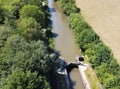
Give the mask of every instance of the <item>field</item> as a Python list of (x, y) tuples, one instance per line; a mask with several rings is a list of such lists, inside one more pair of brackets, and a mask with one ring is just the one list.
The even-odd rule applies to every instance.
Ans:
[(96, 32), (101, 38), (104, 43), (111, 48), (112, 52), (113, 52), (114, 56), (117, 60), (120, 65), (120, 45), (119, 47), (120, 41), (120, 0), (76, 0), (77, 7), (78, 6), (81, 10), (83, 12), (81, 12), (83, 16), (84, 16), (86, 20), (93, 28)]

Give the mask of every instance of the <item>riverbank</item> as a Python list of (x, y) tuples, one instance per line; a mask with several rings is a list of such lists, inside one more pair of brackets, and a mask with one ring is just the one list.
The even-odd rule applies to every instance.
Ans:
[[(75, 2), (75, 0), (67, 1), (62, 0), (58, 0), (60, 4), (60, 5), (63, 9), (63, 11), (68, 18), (69, 26), (71, 28), (75, 35), (75, 39), (78, 46), (84, 54), (85, 55), (87, 55), (88, 59), (88, 60), (91, 64), (91, 66), (94, 70), (96, 72), (97, 76), (98, 77), (101, 84), (103, 84), (103, 86), (105, 89), (112, 88), (119, 89), (120, 87), (120, 82), (116, 82), (120, 79), (119, 75), (120, 71), (120, 67), (117, 63), (114, 57), (113, 56), (111, 51), (109, 47), (105, 45), (103, 41), (102, 42), (101, 37), (99, 37), (90, 25), (86, 22), (85, 18), (81, 15), (79, 11), (81, 11), (76, 7)], [(111, 82), (115, 82), (112, 84), (111, 86)], [(99, 88), (94, 88), (97, 89)]]
[[(90, 66), (86, 69), (88, 70), (82, 71), (81, 72), (79, 68), (79, 75), (80, 73), (79, 77), (81, 74), (81, 78), (84, 79), (82, 81), (84, 86), (88, 86), (89, 89), (91, 86), (91, 89), (99, 89), (99, 82), (97, 78), (95, 73), (91, 67)], [(58, 6), (62, 6), (62, 3), (60, 1), (56, 2), (60, 5)], [(70, 30), (73, 32), (71, 33), (74, 33), (74, 31), (72, 31), (74, 29)], [(76, 24), (74, 25), (77, 27), (79, 24), (78, 25)], [(72, 39), (75, 39), (75, 34), (72, 35), (74, 35), (74, 38)], [(88, 81), (88, 79), (90, 81), (90, 85)], [(64, 9), (66, 7), (65, 5)], [(65, 12), (64, 10), (63, 12)], [(67, 17), (69, 17), (68, 15)], [(93, 77), (94, 75), (94, 79)], [(91, 80), (92, 78), (92, 82)], [(73, 11), (74, 13), (74, 10)], [(73, 21), (73, 20), (72, 19), (72, 21)], [(78, 23), (79, 23), (79, 22), (78, 21)], [(77, 46), (77, 48), (78, 48), (78, 47)], [(76, 56), (77, 56), (77, 55), (76, 54)], [(80, 68), (81, 68), (81, 67), (80, 66)], [(84, 69), (84, 68), (83, 67), (83, 69)], [(76, 77), (77, 79), (77, 76)], [(86, 81), (87, 81), (87, 82), (86, 83)], [(79, 88), (78, 87), (78, 89), (79, 89)]]

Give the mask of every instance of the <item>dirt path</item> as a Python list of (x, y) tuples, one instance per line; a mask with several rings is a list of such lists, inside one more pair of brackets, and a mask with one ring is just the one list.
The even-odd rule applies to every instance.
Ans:
[(82, 13), (84, 16), (86, 20), (93, 28), (96, 32), (101, 38), (105, 44), (109, 46), (112, 50), (114, 55), (120, 65), (120, 45), (119, 47), (120, 41), (120, 0), (76, 0), (76, 3), (79, 8), (81, 8), (82, 12)]

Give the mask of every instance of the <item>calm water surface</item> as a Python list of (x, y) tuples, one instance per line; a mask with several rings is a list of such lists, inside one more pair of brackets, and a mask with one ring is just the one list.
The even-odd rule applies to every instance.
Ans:
[[(64, 15), (62, 11), (54, 1), (55, 0), (48, 0), (49, 2), (49, 6), (51, 14), (51, 18), (53, 27), (52, 31), (53, 31), (55, 39), (55, 49), (59, 52), (60, 56), (64, 58), (66, 60), (64, 61), (71, 62), (75, 62), (75, 58), (79, 53), (79, 51), (76, 46), (72, 32), (69, 27), (66, 20), (66, 16)], [(79, 69), (73, 69), (70, 74), (71, 79), (72, 83), (73, 89), (85, 89), (82, 82), (79, 71), (77, 70)]]

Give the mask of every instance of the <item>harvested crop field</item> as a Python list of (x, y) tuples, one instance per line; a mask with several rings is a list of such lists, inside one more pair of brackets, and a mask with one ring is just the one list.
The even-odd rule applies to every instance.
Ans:
[(81, 10), (83, 12), (81, 12), (83, 16), (84, 16), (86, 20), (93, 28), (96, 32), (101, 38), (104, 43), (111, 48), (112, 52), (113, 52), (114, 56), (117, 60), (120, 65), (120, 0), (76, 0), (77, 7), (78, 6)]

